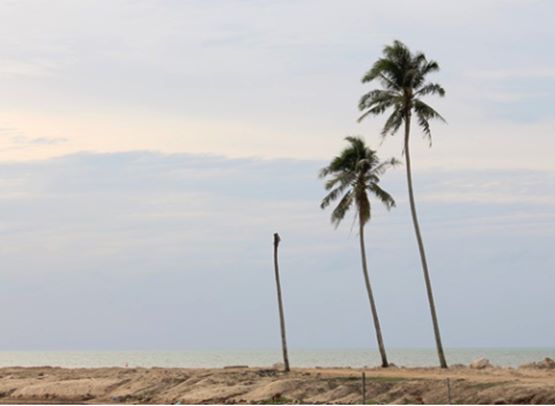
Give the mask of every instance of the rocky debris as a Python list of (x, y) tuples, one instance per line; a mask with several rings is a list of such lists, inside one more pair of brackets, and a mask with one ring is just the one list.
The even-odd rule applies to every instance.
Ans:
[(520, 368), (524, 368), (543, 369), (555, 369), (555, 361), (552, 359), (548, 357), (547, 356), (544, 360), (527, 364), (525, 364), (519, 367)]
[(278, 371), (275, 369), (263, 369), (256, 371), (256, 374), (261, 377), (273, 377), (278, 375)]
[(489, 368), (493, 367), (489, 360), (485, 358), (480, 358), (475, 360), (469, 364), (469, 367), (473, 369), (482, 369)]
[(283, 362), (277, 362), (272, 365), (272, 368), (275, 370), (282, 370), (286, 367), (285, 366)]

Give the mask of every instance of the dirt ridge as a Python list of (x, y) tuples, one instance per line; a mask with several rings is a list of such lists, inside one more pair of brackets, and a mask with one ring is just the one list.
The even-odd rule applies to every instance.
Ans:
[(200, 404), (205, 403), (236, 404), (323, 403), (356, 404), (362, 402), (361, 381), (362, 371), (366, 376), (366, 403), (380, 404), (389, 403), (414, 403), (547, 404), (555, 404), (555, 370), (527, 368), (490, 368), (479, 370), (463, 367), (442, 370), (438, 368), (376, 368), (372, 369), (326, 368), (294, 369), (289, 374), (266, 368), (193, 369), (175, 368), (101, 368), (8, 367), (0, 369), (0, 403), (129, 403)]

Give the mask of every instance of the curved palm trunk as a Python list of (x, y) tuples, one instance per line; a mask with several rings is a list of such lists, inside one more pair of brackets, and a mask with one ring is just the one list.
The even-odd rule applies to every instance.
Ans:
[(280, 240), (279, 234), (275, 232), (274, 237), (274, 261), (275, 275), (277, 290), (278, 305), (279, 309), (280, 323), (281, 336), (283, 356), (284, 362), (284, 371), (289, 372), (290, 370), (286, 340), (285, 324), (281, 290), (278, 262), (278, 247)]
[(379, 350), (381, 356), (382, 362), (382, 367), (387, 367), (388, 363), (382, 337), (381, 329), (379, 321), (376, 307), (368, 274), (364, 238), (364, 227), (361, 222), (360, 226), (360, 230), (359, 234), (360, 238), (360, 243), (361, 255), (364, 278), (369, 300), (374, 324), (376, 333)]
[(410, 205), (412, 218), (418, 245), (424, 276), (430, 308), (434, 331), (437, 351), (441, 368), (447, 368), (447, 363), (444, 354), (436, 312), (429, 273), (427, 263), (424, 247), (417, 217), (413, 191), (412, 180), (410, 156), (409, 145), (410, 123), (411, 118), (410, 113), (406, 115), (405, 124), (404, 150), (406, 159), (406, 171)]

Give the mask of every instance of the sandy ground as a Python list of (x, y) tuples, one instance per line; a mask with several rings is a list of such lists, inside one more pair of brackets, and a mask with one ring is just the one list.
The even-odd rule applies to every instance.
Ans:
[(251, 368), (201, 369), (160, 368), (117, 368), (75, 369), (44, 367), (28, 368), (0, 368), (0, 403), (162, 403), (166, 404), (209, 403), (340, 403), (345, 404), (362, 403), (361, 374), (366, 373), (366, 398), (368, 404), (393, 403), (449, 403), (449, 395), (451, 403), (540, 403), (555, 404), (555, 369), (511, 368), (489, 368), (478, 370), (462, 367), (443, 370), (431, 368), (345, 369), (295, 369), (287, 374), (271, 369)]

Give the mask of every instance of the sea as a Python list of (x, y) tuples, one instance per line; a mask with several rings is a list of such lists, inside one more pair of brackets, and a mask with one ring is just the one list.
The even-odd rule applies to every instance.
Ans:
[[(73, 368), (114, 367), (146, 367), (215, 368), (236, 365), (243, 365), (251, 367), (269, 367), (282, 360), (281, 350), (251, 351), (243, 350), (241, 351), (0, 351), (0, 367), (28, 366), (52, 366)], [(446, 357), (449, 364), (468, 364), (474, 360), (483, 357), (489, 359), (495, 366), (516, 367), (523, 364), (542, 360), (547, 357), (555, 359), (555, 348), (455, 348), (446, 350)], [(290, 350), (289, 355), (291, 367), (373, 367), (381, 364), (377, 350), (331, 349), (329, 350)], [(412, 367), (421, 366), (437, 366), (437, 355), (434, 349), (388, 349), (388, 360), (398, 366)]]

